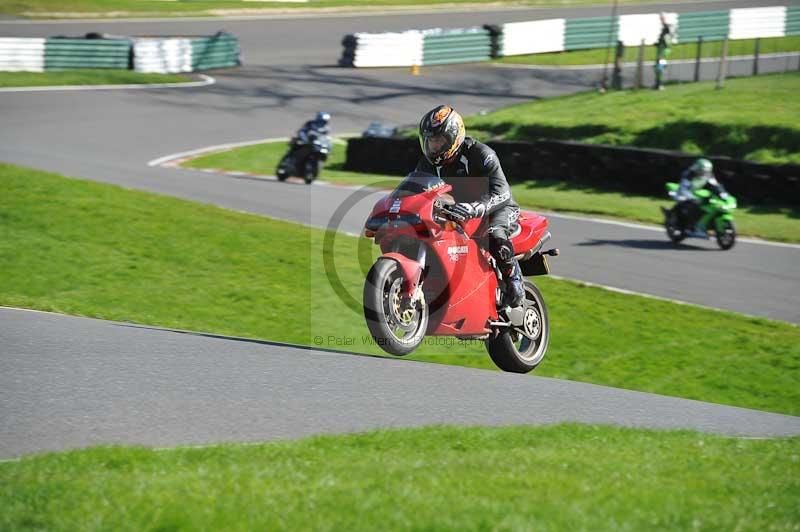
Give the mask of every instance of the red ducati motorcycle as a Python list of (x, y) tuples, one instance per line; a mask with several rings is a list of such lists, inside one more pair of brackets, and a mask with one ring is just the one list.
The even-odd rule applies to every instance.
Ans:
[[(406, 177), (391, 194), (378, 201), (365, 225), (365, 236), (373, 238), (383, 251), (368, 273), (363, 292), (363, 304), (366, 323), (374, 340), (387, 352), (394, 355), (405, 355), (411, 352), (429, 335), (484, 340), (488, 353), (497, 366), (505, 371), (527, 373), (540, 364), (546, 352), (549, 340), (549, 322), (547, 309), (541, 292), (531, 281), (525, 280), (526, 299), (519, 307), (503, 306), (502, 288), (505, 280), (494, 259), (481, 243), (480, 218), (458, 224), (449, 216), (454, 200), (448, 193), (453, 188), (435, 175), (414, 171)], [(550, 236), (547, 219), (535, 213), (522, 211), (512, 241), (524, 275), (541, 275), (550, 273), (546, 255), (555, 256), (559, 250), (541, 251)]]

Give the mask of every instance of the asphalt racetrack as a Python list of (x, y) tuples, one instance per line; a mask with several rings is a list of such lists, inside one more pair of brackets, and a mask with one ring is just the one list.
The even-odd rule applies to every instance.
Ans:
[[(84, 319), (0, 309), (0, 457), (104, 443), (163, 445), (290, 438), (308, 434), (439, 423), (500, 424), (581, 421), (664, 428), (683, 427), (732, 434), (771, 435), (800, 433), (799, 419), (576, 383), (450, 367), (329, 353), (270, 344), (211, 338)], [(351, 32), (466, 25), (562, 16), (606, 15), (607, 7), (575, 10), (515, 10), (452, 15), (348, 16), (249, 20), (41, 23), (0, 20), (0, 36), (80, 35), (92, 30), (127, 35), (209, 35), (223, 28), (241, 37), (245, 67), (212, 73), (217, 84), (194, 88), (0, 93), (0, 160), (303, 223), (358, 233), (376, 194), (328, 186), (305, 186), (224, 176), (146, 165), (158, 157), (211, 145), (289, 135), (319, 108), (332, 112), (335, 132), (359, 132), (373, 119), (408, 124), (440, 102), (449, 102), (466, 114), (542, 97), (587, 90), (598, 81), (598, 71), (503, 69), (480, 64), (426, 68), (416, 77), (404, 69), (355, 70), (336, 67), (342, 35)], [(713, 242), (694, 242), (675, 250), (659, 229), (552, 215), (552, 244), (563, 252), (552, 264), (557, 275), (633, 291), (800, 324), (800, 247), (742, 242), (729, 252), (719, 252)], [(775, 4), (758, 1), (682, 5), (685, 11)], [(355, 193), (361, 198), (341, 219), (333, 214)], [(623, 7), (623, 12), (660, 11), (669, 5)]]
[(574, 382), (434, 364), (369, 357), (161, 330), (111, 322), (0, 308), (0, 343), (4, 346), (0, 366), (0, 459), (31, 452), (105, 444), (133, 444), (161, 446), (296, 438), (313, 434), (441, 424), (480, 425), (542, 424), (568, 421), (668, 429), (681, 428), (741, 436), (760, 437), (800, 434), (800, 418)]

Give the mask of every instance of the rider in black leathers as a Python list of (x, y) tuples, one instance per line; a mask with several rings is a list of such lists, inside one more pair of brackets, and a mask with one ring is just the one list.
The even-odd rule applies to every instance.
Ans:
[(504, 303), (513, 307), (519, 305), (524, 298), (523, 276), (519, 264), (514, 258), (515, 253), (510, 236), (517, 226), (519, 207), (512, 198), (511, 191), (496, 154), (492, 149), (470, 137), (466, 137), (463, 119), (453, 108), (441, 105), (435, 108), (423, 116), (419, 126), (419, 137), (423, 156), (417, 164), (416, 170), (437, 175), (453, 187), (451, 194), (457, 203), (452, 209), (452, 216), (460, 220), (483, 218), (480, 234), (487, 238), (489, 251), (497, 262), (508, 282)]
[(321, 111), (317, 113), (314, 119), (305, 122), (303, 126), (298, 131), (294, 138), (296, 138), (306, 142), (308, 133), (313, 130), (321, 135), (327, 136), (330, 130), (328, 125), (331, 117), (329, 113)]

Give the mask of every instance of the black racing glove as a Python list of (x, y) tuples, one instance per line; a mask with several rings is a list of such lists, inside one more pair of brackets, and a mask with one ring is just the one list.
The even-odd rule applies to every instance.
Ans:
[(451, 217), (455, 220), (461, 222), (474, 218), (481, 218), (485, 213), (486, 209), (485, 205), (479, 202), (474, 202), (472, 203), (458, 203), (452, 206), (450, 210)]

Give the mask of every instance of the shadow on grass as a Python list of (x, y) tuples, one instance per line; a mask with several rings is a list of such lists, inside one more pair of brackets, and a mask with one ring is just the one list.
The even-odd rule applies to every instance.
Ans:
[(652, 250), (679, 251), (713, 251), (717, 248), (708, 248), (689, 245), (681, 243), (674, 245), (671, 241), (665, 240), (626, 239), (620, 240), (597, 239), (589, 239), (576, 245), (585, 247), (596, 246), (606, 246), (606, 245), (637, 249)]
[(474, 125), (477, 129), (498, 136), (502, 136), (506, 140), (516, 140), (523, 141), (543, 139), (552, 140), (577, 140), (610, 134), (621, 133), (621, 129), (602, 124), (584, 124), (568, 127), (562, 127), (538, 124), (530, 124), (522, 125), (512, 122), (487, 123), (481, 122)]

